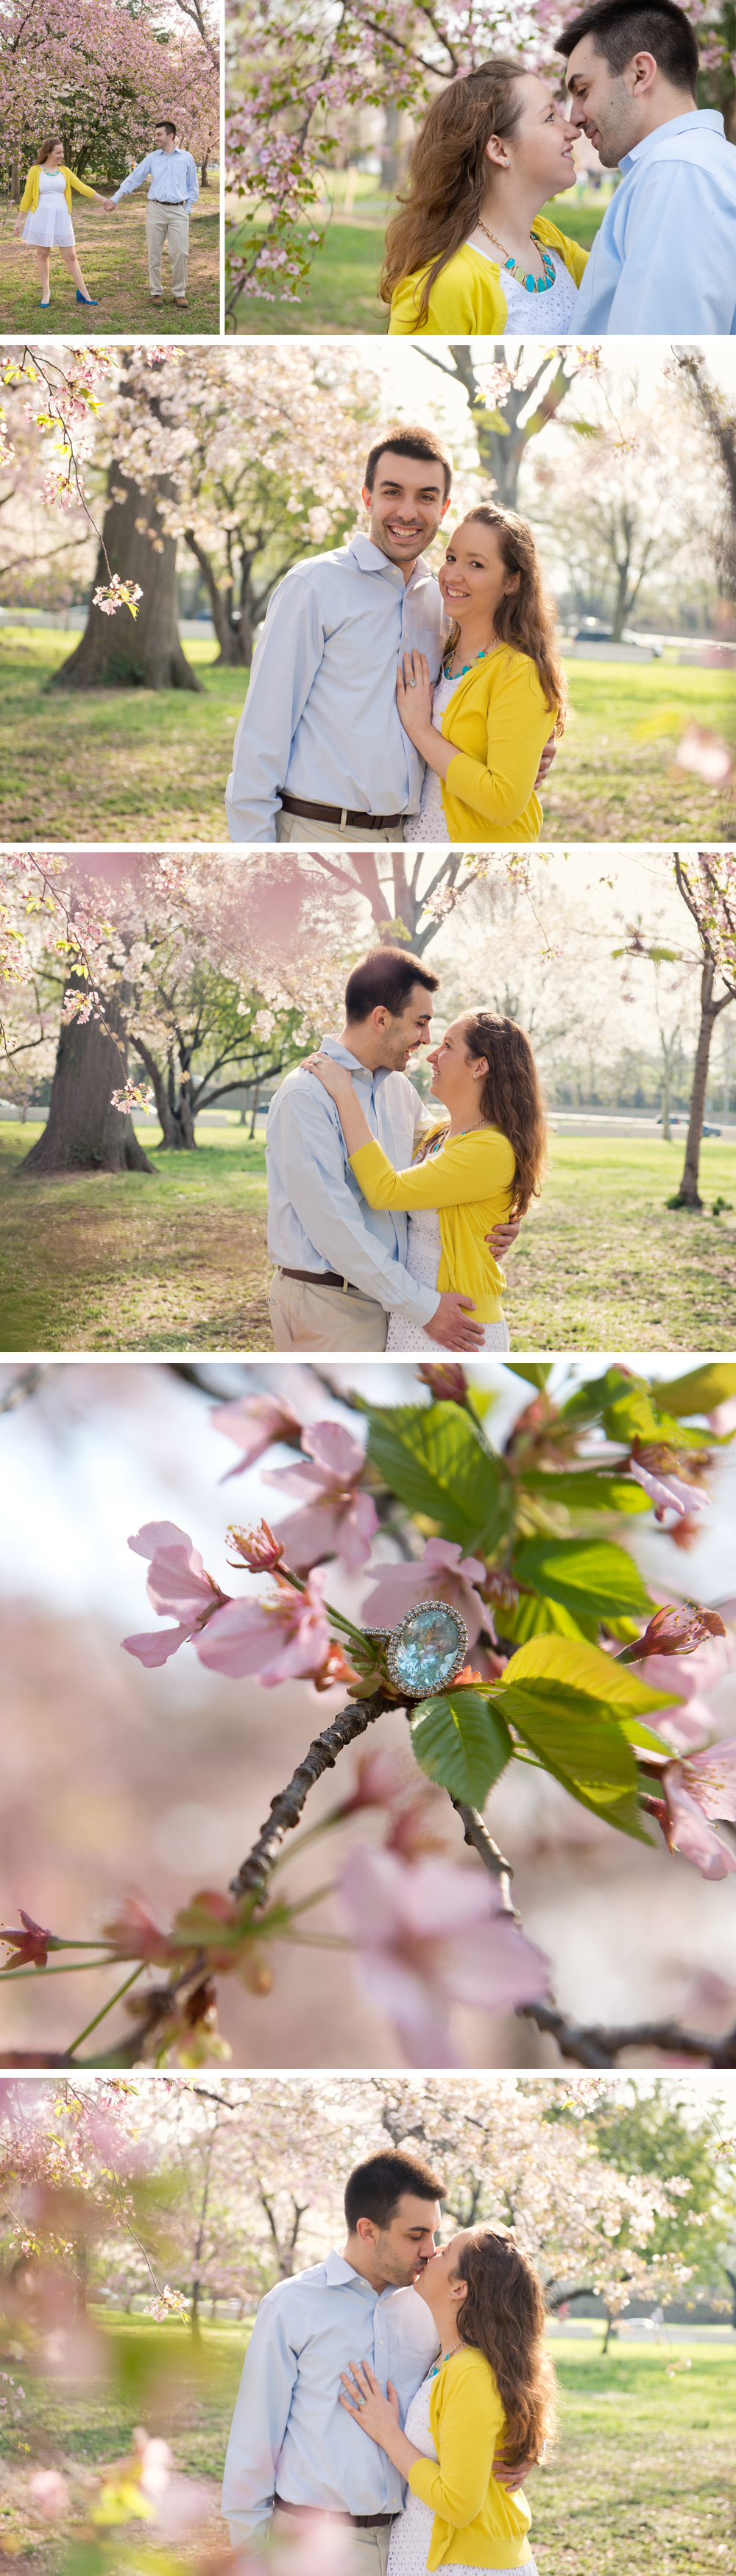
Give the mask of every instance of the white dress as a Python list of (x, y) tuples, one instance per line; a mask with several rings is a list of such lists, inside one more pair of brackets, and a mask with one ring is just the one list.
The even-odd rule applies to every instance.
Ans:
[[(555, 284), (541, 294), (526, 289), (505, 266), (500, 258), (500, 284), (507, 301), (507, 319), (503, 329), (513, 335), (546, 337), (569, 332), (573, 325), (574, 312), (579, 290), (561, 255), (545, 245), (547, 257), (555, 271)], [(500, 257), (492, 244), (487, 249), (475, 235), (470, 238), (472, 248), (492, 261)]]
[(66, 183), (62, 170), (49, 173), (42, 167), (39, 174), (39, 203), (37, 209), (30, 211), (26, 217), (22, 237), (23, 242), (36, 247), (75, 247), (75, 236), (66, 201)]
[[(389, 2541), (387, 2576), (426, 2576), (434, 2516), (431, 2508), (408, 2489), (404, 2509), (393, 2521)], [(430, 2427), (429, 2409), (434, 2373), (430, 2373), (410, 2402), (403, 2429), (409, 2441), (426, 2458), (437, 2459)], [(479, 2569), (453, 2563), (451, 2576), (479, 2576)], [(524, 2562), (520, 2576), (537, 2576), (532, 2558)], [(485, 2576), (503, 2576), (503, 2572), (486, 2569)]]
[[(419, 812), (415, 815), (404, 817), (404, 840), (447, 845), (448, 831), (441, 798), (441, 784), (438, 774), (427, 766), (424, 775)], [(449, 678), (443, 672), (434, 687), (432, 710), (432, 722), (434, 729), (441, 733), (442, 717), (459, 685), (459, 677)]]
[[(436, 1288), (442, 1250), (438, 1211), (426, 1208), (410, 1213), (408, 1223), (408, 1248), (405, 1266), (410, 1276), (424, 1285)], [(386, 1350), (422, 1352), (441, 1361), (445, 1355), (444, 1346), (440, 1346), (416, 1323), (394, 1310), (390, 1313)], [(483, 1343), (475, 1346), (476, 1350), (508, 1350), (510, 1346), (508, 1327), (504, 1318), (483, 1324)]]

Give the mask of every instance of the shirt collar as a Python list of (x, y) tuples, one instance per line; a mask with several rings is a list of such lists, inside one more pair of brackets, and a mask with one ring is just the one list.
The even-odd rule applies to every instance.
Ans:
[(691, 131), (697, 128), (704, 128), (721, 134), (725, 132), (723, 115), (716, 111), (694, 109), (678, 117), (667, 120), (620, 159), (619, 167), (622, 172), (626, 172), (638, 162), (647, 157), (661, 139), (670, 135)]
[(357, 530), (348, 544), (346, 551), (352, 557), (360, 570), (374, 573), (389, 579), (394, 588), (409, 590), (418, 579), (429, 580), (433, 578), (429, 567), (422, 555), (418, 558), (409, 581), (405, 584), (402, 568), (398, 565), (394, 565), (378, 546), (361, 530)]
[(377, 2295), (368, 2281), (361, 2275), (333, 2247), (326, 2259), (325, 2270), (326, 2281), (331, 2286), (351, 2286), (369, 2294), (374, 2300)]
[(340, 1041), (328, 1036), (321, 1039), (321, 1051), (351, 1071), (361, 1074), (371, 1082), (374, 1078), (369, 1069), (350, 1051)]

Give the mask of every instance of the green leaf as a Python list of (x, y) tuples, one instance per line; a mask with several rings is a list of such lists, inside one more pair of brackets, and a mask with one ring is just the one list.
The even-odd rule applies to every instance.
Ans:
[(512, 1525), (513, 1483), (502, 1461), (488, 1450), (482, 1435), (465, 1410), (445, 1401), (433, 1405), (383, 1408), (365, 1407), (369, 1423), (369, 1458), (395, 1494), (410, 1509), (436, 1522), (443, 1537), (460, 1543), (466, 1551), (490, 1552), (502, 1543)]
[(560, 1602), (575, 1614), (600, 1618), (641, 1615), (654, 1607), (633, 1559), (613, 1541), (581, 1538), (560, 1539), (537, 1537), (523, 1542), (515, 1553), (511, 1574), (546, 1597)]
[(645, 1381), (634, 1377), (613, 1362), (600, 1378), (582, 1383), (561, 1409), (561, 1418), (569, 1423), (592, 1421), (601, 1417), (604, 1407), (620, 1396), (634, 1392), (640, 1387), (645, 1387)]
[[(506, 1717), (540, 1762), (578, 1801), (636, 1839), (647, 1840), (636, 1799), (638, 1769), (628, 1734), (644, 1711), (669, 1704), (668, 1693), (655, 1693), (639, 1682), (632, 1698), (626, 1686), (630, 1674), (595, 1647), (547, 1636), (532, 1640), (514, 1656), (496, 1691)], [(650, 1737), (652, 1749), (663, 1750), (660, 1738)]]
[(656, 1401), (661, 1400), (675, 1416), (697, 1413), (707, 1414), (736, 1394), (736, 1364), (718, 1360), (701, 1366), (680, 1377), (665, 1381), (653, 1381), (652, 1392)]
[(687, 1427), (673, 1414), (660, 1409), (647, 1388), (641, 1387), (615, 1399), (605, 1408), (602, 1416), (604, 1427), (611, 1438), (628, 1443), (637, 1437), (644, 1442), (671, 1442), (677, 1449), (702, 1448), (703, 1434)]
[(504, 1361), (504, 1365), (508, 1372), (535, 1387), (540, 1391), (544, 1390), (550, 1376), (553, 1363), (533, 1362), (521, 1362)]
[(414, 1711), (411, 1722), (413, 1746), (418, 1764), (429, 1777), (447, 1789), (451, 1796), (482, 1810), (491, 1788), (512, 1755), (513, 1746), (505, 1721), (497, 1706), (476, 1689), (468, 1686), (422, 1701)]
[(558, 1501), (568, 1506), (635, 1513), (652, 1507), (651, 1500), (633, 1478), (589, 1469), (556, 1472), (554, 1468), (548, 1471), (536, 1470), (524, 1471), (520, 1481), (524, 1491), (540, 1495), (554, 1503)]
[(577, 1617), (563, 1605), (538, 1595), (521, 1594), (514, 1611), (505, 1611), (493, 1604), (493, 1617), (496, 1634), (521, 1644), (533, 1636), (551, 1632), (579, 1641), (586, 1638), (596, 1643), (600, 1623), (596, 1617), (585, 1618), (581, 1612)]
[(585, 1699), (605, 1708), (617, 1723), (625, 1718), (642, 1719), (656, 1709), (674, 1706), (676, 1695), (670, 1687), (655, 1689), (640, 1679), (631, 1666), (620, 1663), (595, 1644), (571, 1642), (547, 1635), (530, 1640), (511, 1659), (502, 1680), (495, 1687), (505, 1693), (512, 1686), (533, 1688), (536, 1703), (538, 1693), (552, 1685), (561, 1687), (576, 1706)]

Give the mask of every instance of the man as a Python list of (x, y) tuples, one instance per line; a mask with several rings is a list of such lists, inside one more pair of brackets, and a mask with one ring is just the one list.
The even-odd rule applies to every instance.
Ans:
[(736, 149), (726, 140), (722, 115), (696, 106), (699, 47), (689, 18), (669, 0), (595, 0), (560, 33), (555, 48), (566, 58), (570, 121), (590, 137), (605, 168), (621, 167), (622, 179), (607, 209), (582, 281), (574, 318), (575, 333), (733, 334), (736, 329)]
[[(340, 2403), (341, 2374), (354, 2361), (368, 2361), (384, 2391), (390, 2377), (399, 2395), (402, 2417), (434, 2359), (438, 2342), (431, 2316), (411, 2286), (431, 2258), (440, 2217), (441, 2183), (425, 2163), (392, 2149), (368, 2158), (350, 2174), (345, 2191), (346, 2247), (289, 2281), (280, 2281), (262, 2300), (246, 2356), (226, 2457), (222, 2502), (234, 2549), (308, 2529), (311, 2516), (337, 2516), (349, 2531), (355, 2576), (385, 2576), (391, 2523), (403, 2502), (402, 2480), (378, 2445), (368, 2441)], [(522, 2468), (501, 2475), (510, 2488), (523, 2482)]]
[(123, 181), (113, 197), (105, 201), (109, 209), (115, 208), (123, 197), (137, 189), (148, 176), (151, 182), (146, 208), (146, 229), (151, 302), (155, 305), (163, 304), (161, 266), (162, 252), (167, 241), (172, 273), (172, 300), (179, 309), (188, 309), (187, 290), (189, 214), (199, 195), (196, 167), (191, 153), (176, 146), (176, 125), (169, 120), (162, 120), (155, 126), (155, 148)]
[[(387, 1333), (387, 1312), (395, 1308), (418, 1324), (444, 1349), (471, 1350), (483, 1342), (483, 1327), (473, 1319), (472, 1299), (421, 1285), (405, 1269), (409, 1227), (405, 1213), (369, 1209), (350, 1168), (336, 1105), (316, 1080), (299, 1070), (288, 1075), (275, 1096), (267, 1119), (268, 1249), (278, 1266), (268, 1299), (277, 1350), (383, 1350)], [(322, 1039), (322, 1050), (354, 1072), (358, 1097), (373, 1132), (396, 1169), (407, 1168), (422, 1134), (435, 1120), (405, 1076), (409, 1057), (428, 1040), (438, 977), (404, 949), (380, 947), (351, 972), (345, 991), (346, 1024), (340, 1040)], [(496, 1228), (488, 1243), (498, 1259), (517, 1235), (518, 1223)]]

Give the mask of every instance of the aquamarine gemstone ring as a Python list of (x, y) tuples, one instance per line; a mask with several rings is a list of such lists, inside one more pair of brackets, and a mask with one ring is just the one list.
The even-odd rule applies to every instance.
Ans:
[(463, 1669), (468, 1659), (468, 1631), (462, 1615), (453, 1605), (439, 1598), (430, 1598), (421, 1602), (407, 1614), (393, 1631), (376, 1627), (365, 1627), (363, 1633), (386, 1644), (386, 1665), (392, 1684), (409, 1700), (416, 1700), (449, 1687)]

